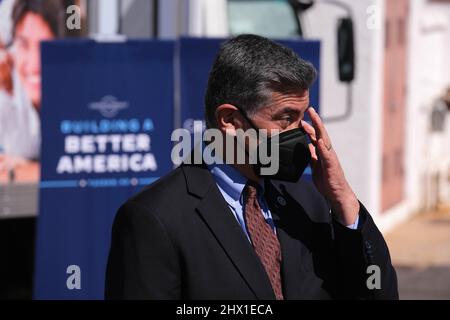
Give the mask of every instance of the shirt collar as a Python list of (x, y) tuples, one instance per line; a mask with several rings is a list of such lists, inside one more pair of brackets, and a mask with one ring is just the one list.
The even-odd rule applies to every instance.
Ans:
[[(244, 188), (248, 180), (245, 176), (240, 173), (235, 167), (229, 164), (219, 163), (212, 163), (214, 164), (207, 165), (209, 170), (213, 176), (214, 180), (222, 190), (226, 192), (229, 197), (235, 201), (239, 201), (241, 197)], [(261, 178), (258, 184), (261, 188), (257, 191), (261, 198), (264, 194), (264, 180)], [(203, 149), (210, 147), (203, 142), (202, 142)]]
[(244, 177), (237, 169), (230, 165), (224, 164), (213, 164), (208, 166), (210, 171), (219, 187), (227, 193), (233, 201), (238, 201), (247, 182), (247, 178)]
[[(231, 165), (225, 164), (212, 164), (207, 166), (213, 176), (214, 179), (220, 188), (234, 201), (240, 201), (243, 190), (248, 180), (248, 179), (239, 172), (236, 168)], [(259, 183), (260, 188), (258, 192), (259, 196), (262, 197), (264, 193), (264, 184), (262, 178)]]

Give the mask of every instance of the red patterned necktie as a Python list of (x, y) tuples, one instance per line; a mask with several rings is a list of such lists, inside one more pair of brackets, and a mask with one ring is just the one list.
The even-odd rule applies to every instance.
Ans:
[(254, 249), (263, 265), (270, 281), (277, 300), (283, 300), (280, 269), (281, 261), (281, 248), (277, 237), (270, 225), (266, 222), (261, 210), (258, 200), (257, 187), (254, 183), (249, 181), (244, 190), (245, 212), (245, 218), (247, 229), (251, 239)]

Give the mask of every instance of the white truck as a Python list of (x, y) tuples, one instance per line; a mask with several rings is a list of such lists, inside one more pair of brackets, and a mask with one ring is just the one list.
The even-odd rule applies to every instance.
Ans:
[[(445, 124), (446, 113), (436, 113), (442, 104), (439, 98), (449, 81), (448, 62), (444, 55), (436, 55), (446, 50), (437, 44), (440, 39), (443, 44), (450, 34), (450, 6), (443, 3), (430, 4), (426, 1), (343, 0), (105, 0), (81, 0), (77, 3), (84, 8), (89, 35), (98, 39), (115, 41), (121, 37), (174, 39), (180, 36), (223, 38), (240, 33), (255, 33), (276, 39), (297, 38), (317, 39), (321, 41), (320, 111), (328, 127), (350, 183), (384, 230), (414, 212), (449, 200), (448, 173), (449, 151), (448, 130)], [(36, 186), (12, 186), (1, 189), (2, 206), (1, 217), (34, 216), (37, 211)], [(433, 62), (433, 70), (416, 63), (419, 56), (428, 56)], [(436, 48), (435, 52), (424, 52), (419, 42), (425, 39)], [(444, 120), (440, 130), (432, 130), (432, 116)], [(423, 80), (428, 82), (427, 90), (417, 90)], [(435, 76), (430, 82), (428, 73)]]
[(181, 36), (222, 38), (242, 33), (253, 33), (276, 39), (297, 38), (317, 39), (321, 41), (320, 111), (332, 136), (334, 146), (339, 155), (347, 176), (356, 193), (383, 228), (389, 228), (399, 219), (411, 211), (405, 200), (412, 191), (408, 189), (409, 175), (415, 174), (406, 163), (408, 149), (407, 140), (406, 89), (407, 85), (406, 70), (408, 62), (406, 51), (408, 23), (408, 1), (358, 0), (315, 0), (166, 0), (162, 1), (98, 0), (88, 2), (89, 22), (90, 33), (105, 37), (120, 34), (129, 37), (152, 37), (173, 39)]
[(277, 39), (294, 38), (319, 39), (321, 43), (320, 111), (332, 136), (334, 146), (339, 155), (348, 179), (360, 199), (364, 202), (382, 230), (386, 231), (416, 212), (435, 208), (438, 204), (450, 203), (450, 127), (447, 120), (449, 107), (445, 108), (443, 96), (450, 87), (450, 63), (444, 52), (450, 51), (450, 5), (448, 1), (404, 0), (389, 1), (383, 0), (158, 0), (147, 1), (133, 0), (98, 0), (88, 2), (89, 24), (92, 34), (121, 34), (132, 37), (176, 38), (180, 36), (205, 37), (225, 37), (241, 33), (253, 33)]

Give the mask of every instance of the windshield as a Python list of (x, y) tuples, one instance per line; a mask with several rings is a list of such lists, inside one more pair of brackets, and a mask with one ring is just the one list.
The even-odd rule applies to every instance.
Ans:
[(291, 38), (299, 36), (299, 28), (297, 18), (294, 10), (287, 0), (228, 0), (228, 19), (230, 31), (232, 35), (247, 33), (255, 34), (271, 38)]

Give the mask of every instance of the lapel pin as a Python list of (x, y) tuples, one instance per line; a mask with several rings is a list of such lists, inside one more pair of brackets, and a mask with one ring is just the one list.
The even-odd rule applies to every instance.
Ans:
[(285, 206), (286, 205), (286, 201), (282, 196), (278, 196), (277, 198), (277, 202), (282, 206)]

